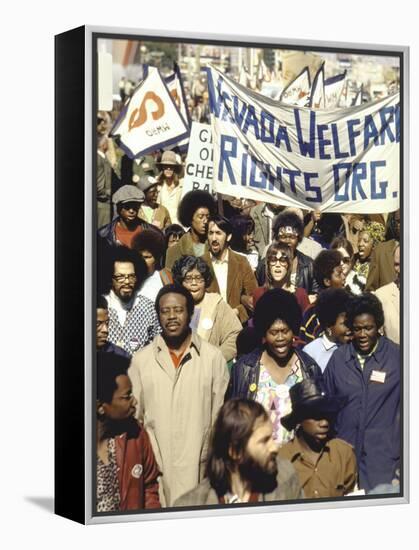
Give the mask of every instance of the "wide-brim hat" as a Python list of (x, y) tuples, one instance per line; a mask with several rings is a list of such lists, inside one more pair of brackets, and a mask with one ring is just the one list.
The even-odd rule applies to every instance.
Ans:
[(141, 191), (145, 193), (147, 190), (154, 186), (158, 184), (158, 180), (152, 176), (148, 175), (143, 175), (145, 176), (140, 177), (138, 183), (137, 181), (136, 185)]
[(336, 415), (345, 403), (346, 399), (340, 396), (332, 395), (328, 394), (324, 385), (320, 379), (306, 379), (290, 388), (290, 395), (292, 407), (292, 412), (284, 416), (280, 419), (283, 426), (289, 431), (293, 430), (297, 424), (306, 419), (320, 416), (324, 414), (326, 417)]
[(156, 163), (159, 167), (166, 165), (171, 165), (176, 166), (180, 168), (182, 165), (181, 161), (178, 155), (173, 151), (164, 151), (161, 158), (161, 161)]
[(124, 185), (117, 190), (112, 197), (112, 202), (115, 204), (120, 204), (132, 202), (136, 202), (140, 203), (140, 204), (144, 202), (145, 198), (144, 192), (138, 188), (134, 185)]

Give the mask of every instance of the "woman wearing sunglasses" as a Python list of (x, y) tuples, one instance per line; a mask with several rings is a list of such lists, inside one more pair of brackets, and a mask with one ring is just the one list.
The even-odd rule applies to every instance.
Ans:
[(279, 242), (273, 242), (268, 249), (265, 258), (265, 274), (266, 272), (265, 284), (254, 291), (253, 296), (254, 305), (267, 290), (275, 288), (281, 288), (294, 294), (302, 312), (307, 308), (310, 303), (305, 289), (296, 287), (291, 281), (292, 267), (292, 252), (290, 247), (286, 244)]

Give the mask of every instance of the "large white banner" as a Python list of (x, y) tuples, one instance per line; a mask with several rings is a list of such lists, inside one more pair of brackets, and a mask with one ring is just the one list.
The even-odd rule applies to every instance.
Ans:
[(279, 103), (244, 87), (216, 69), (212, 67), (207, 69), (214, 147), (214, 191), (230, 195), (325, 212), (382, 213), (394, 211), (399, 207), (400, 115), (399, 94), (353, 108), (326, 110), (315, 110)]
[(166, 84), (157, 69), (149, 67), (147, 76), (138, 86), (129, 100), (124, 107), (110, 134), (113, 137), (119, 137), (121, 147), (131, 159), (174, 144), (189, 136), (189, 126), (182, 116)]

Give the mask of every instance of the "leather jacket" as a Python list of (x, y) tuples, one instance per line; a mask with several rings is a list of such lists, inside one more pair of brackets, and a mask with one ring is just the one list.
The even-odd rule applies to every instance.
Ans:
[[(242, 357), (233, 365), (231, 373), (230, 382), (226, 394), (226, 400), (232, 398), (245, 398), (253, 400), (256, 398), (260, 372), (260, 360), (263, 352), (263, 348), (257, 348), (250, 353)], [(294, 348), (295, 353), (299, 359), (301, 364), (302, 375), (304, 379), (317, 377), (322, 378), (322, 373), (320, 368), (317, 364), (308, 354), (298, 349)]]
[[(298, 260), (297, 267), (297, 276), (296, 285), (298, 288), (302, 288), (306, 290), (307, 294), (317, 294), (319, 291), (319, 286), (314, 277), (313, 266), (313, 259), (297, 250), (296, 255)], [(263, 286), (265, 282), (265, 259), (262, 259), (259, 263), (256, 271), (256, 275), (259, 285)]]

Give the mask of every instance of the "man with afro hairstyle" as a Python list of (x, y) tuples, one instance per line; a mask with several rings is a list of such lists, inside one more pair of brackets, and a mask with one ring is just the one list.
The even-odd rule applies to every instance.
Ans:
[(166, 261), (166, 268), (171, 269), (175, 261), (183, 255), (201, 257), (207, 250), (206, 242), (208, 229), (208, 223), (215, 210), (215, 203), (210, 193), (200, 190), (195, 190), (185, 194), (180, 203), (178, 209), (178, 217), (181, 224), (189, 229), (179, 240), (175, 245), (167, 250)]

